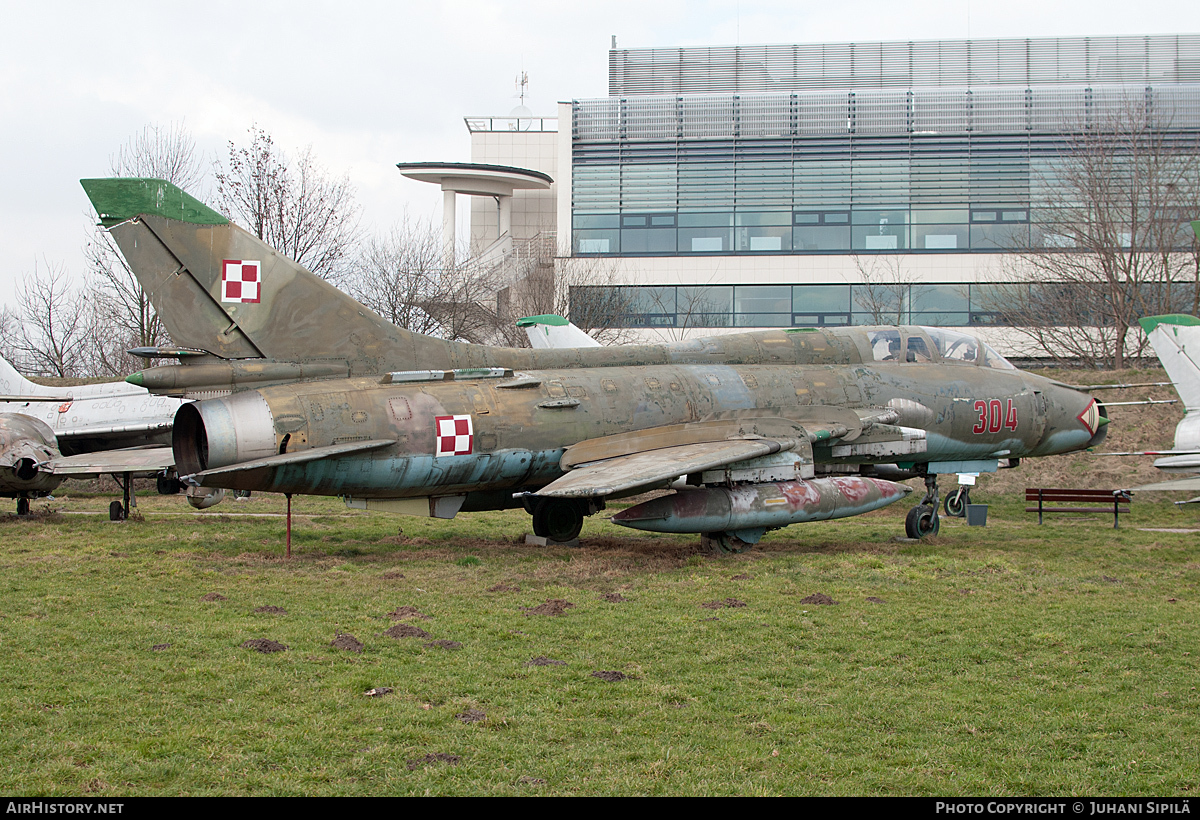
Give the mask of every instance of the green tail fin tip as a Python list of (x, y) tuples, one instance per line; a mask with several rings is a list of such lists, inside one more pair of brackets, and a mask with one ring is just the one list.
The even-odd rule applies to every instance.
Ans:
[(1145, 317), (1138, 320), (1139, 324), (1148, 335), (1151, 332), (1160, 324), (1187, 326), (1193, 326), (1200, 325), (1200, 319), (1186, 314), (1169, 314), (1157, 316)]
[(143, 214), (152, 214), (175, 220), (196, 224), (219, 225), (226, 224), (229, 220), (168, 181), (150, 178), (102, 178), (79, 180), (100, 217), (101, 224), (106, 228)]

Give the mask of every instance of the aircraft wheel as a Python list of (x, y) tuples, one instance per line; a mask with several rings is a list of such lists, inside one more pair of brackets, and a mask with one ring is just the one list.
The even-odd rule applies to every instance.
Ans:
[(906, 517), (906, 532), (909, 538), (918, 539), (938, 534), (940, 521), (935, 507), (928, 505), (918, 505), (910, 510)]
[(125, 519), (125, 511), (121, 501), (114, 500), (110, 503), (109, 510), (109, 515), (110, 521), (120, 521)]
[(172, 495), (180, 493), (183, 489), (182, 484), (177, 478), (169, 478), (159, 475), (156, 481), (156, 488), (159, 495)]
[(966, 514), (966, 505), (970, 503), (969, 494), (968, 490), (960, 488), (954, 492), (947, 495), (944, 501), (943, 507), (947, 515), (951, 517), (964, 518)]
[(30, 514), (30, 500), (27, 498), (17, 498), (17, 515), (22, 516), (26, 516)]
[(701, 534), (701, 545), (703, 550), (713, 555), (733, 554), (745, 552), (752, 548), (753, 544), (746, 542), (729, 532), (721, 531)]
[(578, 537), (582, 529), (584, 516), (581, 505), (571, 501), (558, 499), (540, 499), (535, 504), (532, 512), (534, 534), (560, 542), (570, 541)]

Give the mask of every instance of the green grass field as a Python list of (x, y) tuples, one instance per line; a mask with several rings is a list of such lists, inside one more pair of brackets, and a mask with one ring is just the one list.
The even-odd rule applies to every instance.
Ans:
[[(142, 521), (107, 522), (107, 496), (61, 498), (48, 505), (61, 512), (28, 520), (0, 518), (0, 756), (0, 791), (26, 795), (549, 794), (1190, 795), (1200, 788), (1200, 699), (1197, 695), (1200, 511), (1138, 498), (1118, 531), (1106, 516), (1052, 517), (1040, 528), (1018, 495), (979, 495), (992, 505), (986, 529), (944, 518), (940, 536), (920, 544), (896, 543), (909, 502), (862, 517), (774, 532), (750, 553), (722, 559), (698, 555), (698, 538), (640, 537), (593, 517), (578, 549), (525, 547), (528, 517), (520, 512), (463, 515), (451, 522), (349, 512), (335, 500), (297, 498), (292, 560), (283, 559), (282, 497), (258, 496), (195, 515), (179, 498), (141, 498)], [(384, 636), (403, 605), (430, 617), (402, 619), (429, 638)], [(281, 642), (288, 651), (266, 654), (241, 647), (252, 638)], [(559, 616), (525, 614), (549, 599), (571, 602)], [(361, 654), (330, 646), (340, 632), (363, 643)], [(623, 680), (595, 678), (592, 672), (620, 672)], [(838, 604), (805, 603), (819, 592)], [(363, 694), (379, 686), (394, 690), (379, 698)], [(531, 667), (534, 657), (563, 662)]]

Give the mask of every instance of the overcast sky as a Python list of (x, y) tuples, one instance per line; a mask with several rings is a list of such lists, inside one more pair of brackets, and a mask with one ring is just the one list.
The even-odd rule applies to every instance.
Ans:
[(384, 230), (404, 213), (441, 222), (438, 188), (404, 179), (394, 167), (397, 161), (469, 161), (470, 141), (462, 119), (466, 115), (506, 115), (516, 104), (514, 79), (522, 69), (530, 75), (528, 106), (537, 115), (556, 115), (555, 102), (607, 95), (607, 51), (613, 34), (620, 48), (870, 40), (1200, 33), (1200, 3), (1171, 0), (1145, 3), (1071, 0), (909, 0), (645, 2), (620, 0), (561, 2), (270, 2), (210, 0), (202, 4), (151, 2), (4, 2), (0, 36), (0, 303), (15, 304), (14, 289), (38, 264), (62, 265), (80, 281), (85, 271), (81, 249), (90, 228), (80, 178), (108, 175), (111, 155), (149, 123), (185, 122), (209, 164), (255, 122), (275, 137), (277, 147), (289, 150), (311, 146), (316, 159), (334, 175), (348, 174), (357, 193), (366, 230)]

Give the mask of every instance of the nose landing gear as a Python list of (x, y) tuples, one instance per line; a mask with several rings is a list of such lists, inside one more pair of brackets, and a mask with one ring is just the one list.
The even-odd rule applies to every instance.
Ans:
[(966, 505), (970, 504), (969, 489), (967, 486), (960, 486), (956, 491), (948, 494), (943, 503), (943, 507), (947, 515), (951, 517), (966, 518)]

